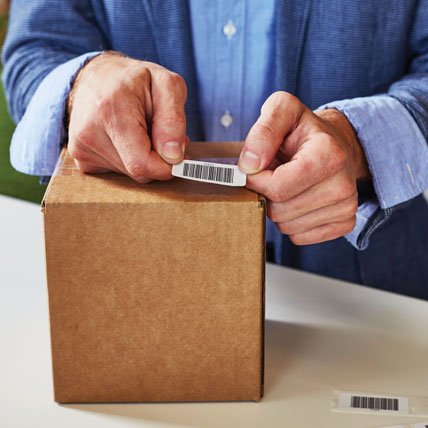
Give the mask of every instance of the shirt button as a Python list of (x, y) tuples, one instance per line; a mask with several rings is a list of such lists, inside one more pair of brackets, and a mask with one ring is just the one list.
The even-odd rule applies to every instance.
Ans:
[(227, 38), (228, 39), (230, 40), (236, 34), (237, 30), (232, 20), (229, 20), (224, 26), (223, 28), (223, 32)]
[(225, 113), (221, 116), (220, 120), (220, 124), (225, 128), (229, 128), (232, 124), (233, 122), (233, 118), (229, 111), (225, 111)]

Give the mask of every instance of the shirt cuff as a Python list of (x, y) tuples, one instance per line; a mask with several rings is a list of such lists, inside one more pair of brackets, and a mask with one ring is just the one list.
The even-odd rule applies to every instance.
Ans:
[(377, 200), (370, 200), (363, 203), (358, 207), (356, 215), (356, 224), (354, 228), (351, 232), (344, 236), (346, 240), (352, 244), (356, 248), (362, 250), (368, 247), (368, 240), (369, 236), (364, 237), (364, 239), (359, 239), (363, 237), (362, 233), (370, 222), (372, 221), (379, 209), (379, 204)]
[(65, 140), (64, 117), (66, 103), (72, 84), (80, 69), (92, 58), (100, 54), (102, 52), (90, 52), (68, 61), (52, 70), (41, 82), (27, 107), (25, 114), (17, 126), (13, 135), (10, 148), (10, 157), (12, 166), (19, 171), (30, 175), (47, 176), (52, 174), (58, 158), (61, 144)]
[(394, 211), (394, 207), (407, 201), (424, 192), (428, 187), (428, 145), (416, 123), (405, 107), (396, 99), (386, 95), (378, 95), (365, 98), (357, 98), (332, 102), (322, 106), (318, 109), (335, 108), (343, 113), (354, 127), (364, 151), (373, 179), (373, 184), (377, 199), (366, 201), (359, 206), (356, 215), (356, 225), (353, 231), (344, 237), (355, 247), (359, 249), (367, 248), (370, 236), (376, 229), (387, 221)]

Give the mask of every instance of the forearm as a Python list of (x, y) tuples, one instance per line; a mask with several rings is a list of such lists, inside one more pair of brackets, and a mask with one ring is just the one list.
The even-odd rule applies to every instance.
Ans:
[(36, 90), (46, 76), (58, 66), (85, 53), (102, 49), (108, 49), (108, 45), (96, 23), (91, 17), (91, 2), (87, 0), (70, 0), (66, 2), (55, 0), (33, 0), (29, 2), (25, 0), (14, 0), (11, 5), (8, 32), (2, 52), (2, 60), (4, 65), (3, 80), (11, 114), (16, 122), (20, 120)]

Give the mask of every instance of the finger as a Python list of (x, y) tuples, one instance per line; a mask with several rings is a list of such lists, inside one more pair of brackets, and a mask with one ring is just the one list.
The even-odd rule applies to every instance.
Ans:
[(265, 169), (269, 166), (275, 157), (284, 139), (292, 129), (296, 127), (302, 115), (305, 111), (309, 111), (297, 98), (285, 92), (275, 92), (266, 100), (261, 109), (261, 113), (258, 119), (249, 132), (244, 144), (238, 164), (241, 170), (249, 174), (253, 174)]
[[(74, 157), (74, 162), (76, 166), (81, 172), (86, 173), (102, 173), (113, 172), (125, 174), (123, 166), (118, 168), (109, 161), (110, 160), (105, 159), (96, 153), (85, 147), (84, 149), (80, 149), (77, 154), (72, 150), (69, 149), (70, 154)], [(151, 180), (144, 177), (139, 177), (136, 181), (144, 184), (150, 182)]]
[[(81, 171), (87, 173), (115, 172), (129, 175), (122, 162), (109, 137), (103, 131), (99, 130), (95, 133), (89, 132), (82, 134), (77, 138), (71, 135), (68, 149), (70, 153), (74, 158), (77, 168)], [(152, 180), (143, 177), (133, 178), (140, 183), (147, 183)]]
[[(74, 159), (74, 162), (76, 166), (81, 172), (90, 174), (101, 173), (108, 173), (114, 171), (111, 167), (105, 168), (100, 167), (92, 164)], [(144, 184), (151, 182), (153, 180), (142, 178), (144, 177), (140, 177), (138, 180), (139, 183)]]
[(112, 172), (111, 169), (104, 168), (81, 161), (79, 161), (76, 159), (74, 159), (74, 162), (79, 171), (83, 173), (105, 173)]
[(153, 111), (151, 135), (154, 148), (157, 153), (167, 162), (171, 164), (179, 163), (183, 158), (186, 145), (186, 127), (185, 110), (184, 108), (187, 96), (187, 91), (185, 82), (179, 75), (165, 70), (157, 70), (152, 75), (152, 93)]
[(70, 130), (69, 143), (68, 148), (71, 155), (76, 159), (92, 165), (99, 166), (120, 173), (126, 173), (125, 168), (116, 150), (107, 134), (101, 130), (96, 130), (98, 131), (86, 132), (77, 137), (76, 138)]
[(103, 121), (107, 134), (111, 140), (125, 168), (126, 173), (132, 178), (138, 181), (144, 181), (147, 179), (166, 180), (172, 178), (171, 173), (171, 166), (164, 162), (157, 153), (151, 150), (151, 144), (147, 132), (147, 124), (138, 107), (133, 103), (129, 103), (129, 98), (124, 97), (124, 101), (116, 100), (108, 106), (107, 112), (104, 112)]
[(356, 183), (347, 178), (339, 176), (335, 176), (329, 178), (294, 197), (284, 202), (269, 202), (269, 214), (271, 219), (276, 222), (283, 221), (289, 221), (303, 216), (307, 214), (329, 206), (335, 206), (338, 204), (346, 204), (357, 200), (357, 196)]
[(266, 170), (254, 175), (247, 176), (247, 187), (257, 192), (262, 193), (271, 200), (277, 202), (282, 202), (290, 199), (298, 195), (311, 187), (336, 174), (343, 168), (345, 161), (344, 154), (340, 153), (332, 157), (330, 147), (332, 143), (330, 137), (324, 134), (315, 134), (307, 142), (302, 145), (297, 153), (290, 161), (280, 166), (273, 171)]
[(272, 210), (272, 205), (268, 203), (268, 213), (270, 218), (277, 223), (278, 228), (281, 232), (289, 235), (302, 233), (323, 225), (330, 223), (342, 222), (355, 215), (358, 205), (357, 196), (355, 196), (339, 203), (335, 204), (315, 210), (304, 215), (290, 220), (282, 217), (279, 213)]
[(88, 165), (93, 168), (99, 168), (105, 170), (105, 172), (109, 171), (111, 172), (122, 173), (122, 171), (118, 169), (113, 165), (95, 153), (90, 153), (86, 156), (79, 156), (74, 158), (76, 166), (83, 172), (91, 172), (89, 171), (85, 171), (79, 166), (84, 165)]
[(341, 222), (326, 224), (300, 234), (295, 234), (289, 235), (290, 240), (296, 245), (305, 245), (314, 244), (331, 240), (336, 239), (351, 232), (354, 229), (356, 221), (356, 216), (353, 217)]

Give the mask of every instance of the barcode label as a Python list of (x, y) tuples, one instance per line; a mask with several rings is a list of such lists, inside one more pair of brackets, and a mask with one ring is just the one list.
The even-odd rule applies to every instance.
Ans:
[(408, 398), (402, 397), (389, 396), (344, 392), (340, 392), (338, 398), (338, 410), (361, 412), (378, 412), (392, 414), (409, 414), (409, 402)]
[(398, 398), (373, 397), (361, 396), (351, 396), (351, 407), (353, 408), (374, 410), (378, 410), (399, 411), (399, 402)]
[(239, 168), (235, 165), (230, 165), (199, 161), (189, 160), (184, 160), (182, 163), (172, 166), (172, 175), (174, 176), (198, 181), (214, 183), (231, 186), (245, 186), (246, 182), (246, 174), (239, 170)]

